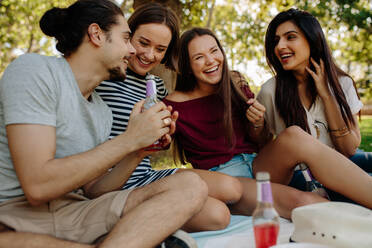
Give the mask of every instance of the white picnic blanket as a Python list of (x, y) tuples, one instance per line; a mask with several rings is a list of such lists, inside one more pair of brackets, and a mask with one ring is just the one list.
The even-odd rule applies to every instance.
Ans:
[[(207, 231), (203, 232), (191, 233), (191, 235), (197, 242), (199, 248), (243, 248), (249, 247), (254, 248), (255, 246), (252, 221), (252, 216), (246, 216), (232, 215), (231, 220), (229, 225), (226, 229), (217, 231)], [(289, 243), (289, 239), (291, 234), (293, 233), (294, 227), (293, 223), (285, 219), (281, 218), (280, 221), (280, 226), (278, 240), (277, 244), (285, 243)]]

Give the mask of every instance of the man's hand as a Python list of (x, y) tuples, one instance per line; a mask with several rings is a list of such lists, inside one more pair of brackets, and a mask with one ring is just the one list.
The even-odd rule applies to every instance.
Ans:
[[(162, 148), (167, 150), (172, 141), (172, 137), (171, 137), (174, 133), (176, 129), (176, 122), (178, 118), (178, 113), (179, 112), (175, 111), (172, 112), (172, 108), (171, 106), (167, 106), (168, 112), (169, 110), (172, 114), (171, 117), (171, 122), (169, 126), (170, 128), (168, 133), (162, 136), (159, 140), (160, 143)], [(148, 150), (142, 149), (140, 150), (139, 151), (139, 156), (144, 157), (150, 155), (155, 152), (157, 151), (155, 150)]]
[(172, 113), (171, 117), (170, 130), (168, 134), (163, 135), (160, 141), (161, 143), (163, 148), (165, 148), (169, 146), (172, 140), (171, 135), (173, 135), (176, 129), (176, 122), (178, 118), (178, 112), (176, 111), (172, 112), (172, 108), (171, 106), (167, 106), (167, 109)]
[(145, 100), (141, 100), (141, 101), (135, 104), (130, 117), (127, 129), (125, 133), (131, 136), (137, 144), (139, 149), (146, 147), (150, 145), (163, 136), (167, 134), (169, 135), (172, 129), (174, 133), (175, 127), (175, 123), (172, 119), (171, 111), (165, 106), (163, 102), (159, 102), (141, 114), (141, 109)]

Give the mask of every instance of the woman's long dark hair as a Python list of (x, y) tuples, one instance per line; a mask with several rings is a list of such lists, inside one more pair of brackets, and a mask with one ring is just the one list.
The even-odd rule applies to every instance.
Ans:
[[(276, 31), (279, 25), (289, 20), (298, 27), (304, 34), (310, 46), (310, 56), (319, 64), (321, 58), (323, 60), (326, 74), (326, 79), (330, 87), (333, 92), (340, 109), (343, 119), (349, 128), (350, 124), (355, 125), (354, 119), (344, 93), (339, 82), (339, 76), (347, 76), (351, 78), (348, 74), (343, 71), (335, 64), (321, 27), (316, 18), (307, 12), (290, 8), (289, 10), (279, 13), (270, 23), (267, 30), (265, 40), (265, 49), (267, 62), (271, 69), (276, 75), (276, 81), (275, 102), (280, 115), (283, 119), (287, 127), (293, 125), (297, 125), (306, 131), (310, 133), (307, 121), (306, 112), (301, 102), (297, 87), (297, 81), (292, 72), (284, 70), (279, 60), (276, 56), (274, 50), (277, 44), (275, 37)], [(317, 93), (314, 81), (310, 75), (309, 79), (308, 89), (311, 94), (311, 102), (314, 103), (317, 96)], [(355, 83), (353, 80), (355, 89)]]
[(175, 70), (174, 65), (175, 53), (177, 52), (177, 48), (179, 39), (179, 20), (177, 16), (171, 8), (167, 7), (155, 2), (144, 4), (138, 7), (128, 20), (128, 24), (133, 34), (139, 26), (145, 24), (154, 23), (163, 24), (169, 28), (171, 32), (171, 37), (172, 37), (165, 54), (161, 62), (163, 64), (169, 68)]
[[(178, 57), (178, 72), (175, 90), (182, 92), (189, 92), (195, 89), (197, 81), (191, 69), (189, 53), (188, 47), (190, 42), (195, 38), (201, 36), (208, 35), (214, 38), (223, 55), (224, 59), (222, 67), (222, 76), (221, 80), (218, 84), (217, 95), (223, 103), (224, 107), (223, 112), (223, 125), (227, 144), (232, 148), (235, 146), (235, 138), (233, 128), (233, 116), (232, 109), (234, 109), (234, 116), (244, 119), (245, 115), (246, 103), (240, 96), (232, 85), (232, 81), (227, 62), (226, 55), (219, 41), (216, 36), (211, 30), (204, 28), (193, 28), (185, 32), (181, 35)], [(185, 159), (181, 145), (176, 135), (175, 140), (175, 144), (178, 158), (184, 165)]]

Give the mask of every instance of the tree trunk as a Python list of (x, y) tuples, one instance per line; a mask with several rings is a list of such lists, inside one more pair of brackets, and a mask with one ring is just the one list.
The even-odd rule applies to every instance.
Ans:
[(206, 27), (209, 28), (211, 27), (211, 25), (213, 14), (215, 4), (215, 0), (213, 0), (212, 3), (211, 7), (209, 8), (209, 12), (208, 19)]
[(351, 71), (351, 60), (348, 60), (347, 65), (347, 71), (346, 71), (349, 75)]
[(29, 43), (27, 51), (27, 53), (33, 52), (32, 51), (34, 39), (34, 35), (31, 31), (30, 40), (29, 38)]

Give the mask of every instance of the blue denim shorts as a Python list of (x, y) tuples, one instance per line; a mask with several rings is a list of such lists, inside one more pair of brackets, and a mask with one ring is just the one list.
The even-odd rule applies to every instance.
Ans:
[(241, 177), (254, 178), (253, 174), (252, 165), (253, 161), (256, 156), (256, 154), (250, 154), (243, 153), (236, 155), (230, 160), (224, 163), (209, 169), (209, 171), (215, 171), (223, 173), (232, 176), (237, 177)]

